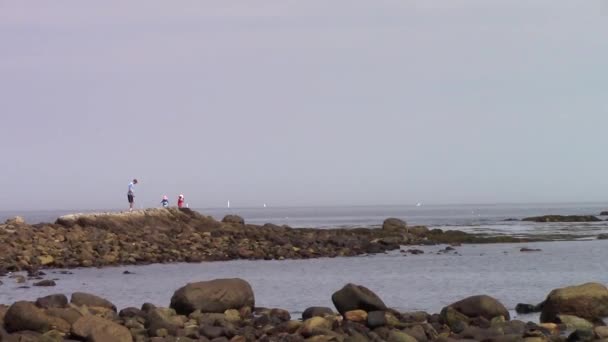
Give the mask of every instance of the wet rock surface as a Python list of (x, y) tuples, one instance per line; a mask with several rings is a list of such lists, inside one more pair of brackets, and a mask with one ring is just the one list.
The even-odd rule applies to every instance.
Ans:
[[(486, 295), (468, 297), (447, 306), (438, 314), (431, 315), (425, 312), (400, 312), (387, 307), (378, 294), (359, 285), (348, 284), (335, 292), (340, 298), (336, 303), (337, 314), (332, 308), (316, 307), (307, 309), (302, 320), (295, 320), (287, 311), (277, 308), (255, 308), (252, 302), (241, 302), (224, 306), (229, 308), (222, 312), (204, 312), (199, 309), (181, 313), (173, 309), (144, 304), (141, 309), (125, 308), (118, 314), (113, 310), (90, 305), (112, 303), (104, 298), (84, 296), (93, 299), (86, 304), (82, 301), (67, 303), (67, 297), (61, 294), (40, 298), (35, 303), (22, 301), (6, 306), (0, 305), (0, 340), (5, 341), (155, 341), (222, 341), (237, 342), (260, 341), (510, 341), (592, 341), (608, 337), (608, 330), (598, 317), (584, 318), (556, 311), (557, 323), (537, 324), (510, 319), (508, 312), (499, 300)], [(243, 297), (253, 296), (247, 282), (241, 279), (220, 279), (195, 283), (194, 289), (205, 288), (196, 297), (202, 302), (223, 301), (233, 303), (229, 297), (218, 299), (218, 293), (208, 290), (221, 285), (239, 284), (229, 291), (244, 291)], [(597, 293), (598, 288), (584, 284), (573, 289), (562, 290), (561, 296)], [(173, 294), (178, 298), (187, 285)], [(601, 316), (601, 311), (592, 311)], [(555, 296), (554, 290), (548, 298)]]
[(323, 257), (351, 256), (385, 252), (398, 249), (401, 245), (451, 243), (518, 242), (525, 240), (507, 237), (491, 237), (477, 236), (458, 231), (445, 231), (423, 227), (408, 227), (404, 221), (397, 219), (387, 219), (382, 229), (357, 228), (353, 229), (320, 229), (302, 228), (298, 229), (270, 224), (260, 226), (247, 224), (242, 218), (234, 215), (228, 216), (221, 222), (186, 208), (171, 208), (167, 209), (149, 209), (127, 213), (77, 214), (62, 216), (53, 223), (29, 225), (19, 219), (11, 220), (9, 224), (0, 225), (0, 272), (49, 268), (96, 267), (114, 265), (128, 265), (181, 262), (193, 262), (240, 259), (303, 259)]

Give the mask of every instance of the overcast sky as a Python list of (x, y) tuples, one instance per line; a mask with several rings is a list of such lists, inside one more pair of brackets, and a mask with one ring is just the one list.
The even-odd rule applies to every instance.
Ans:
[(48, 1), (0, 0), (0, 210), (126, 208), (127, 183), (135, 176), (141, 181), (136, 190), (137, 205), (156, 206), (164, 193), (174, 200), (180, 192), (193, 207), (222, 207), (230, 199), (234, 206), (348, 205), (378, 204), (608, 201), (608, 3), (603, 1), (351, 0), (121, 1)]

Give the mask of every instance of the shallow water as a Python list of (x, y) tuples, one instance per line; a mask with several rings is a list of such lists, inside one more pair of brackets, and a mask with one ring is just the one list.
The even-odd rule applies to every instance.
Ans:
[[(390, 306), (402, 311), (423, 310), (433, 313), (438, 312), (443, 306), (470, 295), (483, 294), (494, 296), (512, 310), (518, 302), (539, 303), (554, 288), (592, 281), (608, 283), (608, 240), (595, 240), (520, 244), (468, 245), (456, 248), (460, 255), (435, 253), (446, 246), (420, 247), (426, 254), (404, 256), (398, 251), (387, 254), (346, 258), (328, 258), (308, 260), (211, 262), (196, 264), (172, 264), (105, 268), (101, 269), (75, 269), (73, 275), (61, 275), (49, 270), (46, 278), (58, 278), (56, 287), (20, 289), (12, 279), (0, 278), (5, 284), (0, 287), (0, 303), (11, 303), (17, 300), (34, 300), (38, 297), (53, 293), (91, 292), (111, 300), (120, 308), (131, 306), (139, 307), (145, 302), (167, 306), (174, 291), (189, 282), (222, 278), (239, 277), (248, 280), (254, 289), (257, 306), (284, 308), (296, 314), (311, 306), (332, 306), (331, 294), (349, 282), (363, 285), (373, 290)], [(519, 252), (524, 247), (541, 248), (541, 252)], [(136, 273), (132, 275), (121, 274), (126, 270)]]

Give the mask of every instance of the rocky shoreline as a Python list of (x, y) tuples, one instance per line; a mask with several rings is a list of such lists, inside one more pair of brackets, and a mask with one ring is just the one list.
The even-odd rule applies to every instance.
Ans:
[(419, 226), (411, 227), (399, 219), (391, 218), (385, 220), (381, 229), (356, 228), (352, 229), (326, 229), (294, 228), (272, 224), (258, 225), (247, 224), (238, 216), (230, 215), (219, 221), (189, 209), (170, 208), (166, 209), (151, 209), (122, 213), (79, 214), (62, 216), (54, 223), (27, 224), (20, 218), (9, 219), (0, 229), (0, 275), (7, 272), (24, 270), (33, 271), (43, 268), (99, 267), (115, 265), (136, 265), (156, 263), (195, 262), (240, 259), (262, 260), (303, 259), (323, 257), (351, 256), (386, 252), (398, 249), (403, 245), (511, 242), (529, 242), (533, 239), (520, 239), (506, 236), (492, 237), (469, 234), (459, 231), (445, 231)]
[(0, 305), (0, 341), (30, 341), (57, 342), (61, 341), (120, 342), (210, 341), (215, 342), (279, 341), (351, 342), (376, 341), (402, 342), (431, 341), (591, 341), (608, 339), (608, 329), (603, 320), (608, 314), (608, 287), (598, 283), (589, 283), (552, 290), (542, 303), (535, 305), (519, 304), (516, 309), (521, 312), (540, 311), (540, 324), (511, 319), (509, 312), (499, 300), (486, 295), (477, 295), (465, 298), (444, 307), (439, 313), (415, 312), (400, 312), (391, 308), (375, 293), (364, 286), (349, 284), (335, 291), (331, 297), (334, 307), (312, 307), (304, 309), (301, 317), (293, 317), (288, 311), (278, 308), (265, 308), (256, 306), (255, 295), (247, 280), (232, 278), (189, 283), (175, 291), (168, 307), (158, 307), (145, 302), (140, 308), (130, 307), (119, 310), (108, 300), (89, 293), (73, 292), (69, 298), (62, 293), (39, 298), (34, 301), (21, 301), (8, 305)]

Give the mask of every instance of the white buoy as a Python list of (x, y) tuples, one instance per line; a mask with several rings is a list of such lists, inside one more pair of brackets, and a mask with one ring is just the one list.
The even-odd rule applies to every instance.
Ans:
[(418, 207), (422, 206), (422, 202), (421, 204), (420, 202), (415, 205)]

